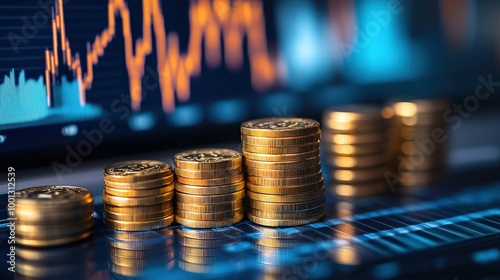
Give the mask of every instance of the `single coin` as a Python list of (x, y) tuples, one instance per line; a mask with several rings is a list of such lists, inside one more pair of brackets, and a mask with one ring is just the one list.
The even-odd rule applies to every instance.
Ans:
[(282, 227), (297, 226), (304, 225), (316, 222), (323, 220), (325, 215), (323, 214), (306, 218), (300, 219), (270, 219), (258, 217), (251, 214), (247, 214), (248, 219), (254, 223), (266, 226), (277, 227)]
[(196, 179), (217, 179), (235, 176), (244, 172), (241, 165), (233, 169), (210, 170), (192, 170), (177, 168), (175, 170), (175, 174), (180, 177)]
[(317, 216), (324, 213), (324, 209), (323, 205), (318, 207), (301, 211), (285, 212), (275, 212), (265, 211), (258, 209), (253, 208), (249, 208), (247, 213), (259, 217), (263, 218), (276, 219), (300, 219)]
[(319, 141), (311, 143), (298, 146), (287, 146), (279, 147), (263, 146), (259, 146), (243, 143), (243, 152), (257, 153), (268, 154), (285, 154), (304, 153), (313, 151), (319, 149), (320, 145)]
[(249, 176), (253, 176), (273, 178), (279, 178), (286, 177), (284, 178), (293, 177), (297, 177), (311, 175), (316, 174), (321, 171), (321, 164), (317, 164), (310, 167), (288, 170), (282, 170), (262, 169), (250, 167), (246, 166), (246, 172)]
[(156, 246), (156, 248), (147, 250), (147, 249), (134, 250), (117, 248), (112, 246), (108, 246), (107, 251), (111, 259), (112, 258), (116, 258), (139, 259), (173, 259), (175, 250), (174, 250), (173, 246), (169, 247), (162, 247)]
[(339, 182), (351, 183), (358, 182), (365, 182), (379, 179), (384, 178), (384, 173), (391, 170), (386, 166), (381, 166), (376, 168), (356, 169), (352, 169), (350, 170), (346, 169), (342, 169), (332, 170), (329, 174), (332, 180), (332, 181)]
[(102, 199), (105, 204), (110, 204), (116, 206), (139, 206), (154, 205), (166, 202), (172, 200), (174, 196), (174, 192), (173, 191), (163, 194), (155, 196), (147, 197), (125, 197), (113, 196), (106, 193), (104, 188), (102, 194)]
[(20, 244), (21, 245), (37, 247), (46, 247), (62, 245), (69, 244), (78, 241), (82, 240), (88, 237), (92, 234), (92, 231), (88, 231), (83, 233), (82, 233), (72, 236), (62, 238), (46, 239), (28, 238), (24, 238), (20, 236), (16, 236), (16, 243)]
[(394, 115), (399, 116), (406, 116), (404, 117), (413, 116), (417, 114), (433, 113), (442, 112), (446, 111), (449, 107), (449, 103), (443, 100), (439, 100), (417, 99), (419, 100), (414, 100), (398, 102), (394, 102), (390, 105), (394, 111)]
[(323, 187), (324, 183), (323, 177), (317, 182), (312, 184), (293, 186), (264, 186), (247, 183), (247, 189), (253, 192), (257, 193), (277, 195), (287, 195), (300, 194), (317, 191)]
[(388, 135), (387, 130), (383, 130), (375, 133), (341, 134), (342, 133), (329, 134), (325, 133), (322, 139), (325, 143), (341, 145), (348, 145), (367, 144), (384, 142), (388, 141)]
[(39, 238), (37, 239), (45, 238), (66, 237), (75, 235), (88, 230), (94, 225), (94, 218), (93, 213), (85, 217), (77, 217), (82, 220), (75, 220), (71, 223), (66, 223), (47, 225), (49, 224), (41, 225), (37, 225), (22, 223), (22, 221), (18, 220), (15, 228), (17, 236), (21, 236), (25, 238)]
[(106, 239), (106, 244), (110, 247), (126, 250), (146, 250), (163, 249), (168, 248), (173, 245), (175, 241), (174, 238), (166, 237), (168, 238), (157, 237), (159, 238), (137, 241), (126, 241), (109, 238)]
[(295, 203), (281, 203), (265, 202), (249, 199), (249, 207), (256, 209), (259, 209), (264, 211), (279, 212), (286, 212), (301, 211), (318, 207), (324, 205), (325, 201), (325, 196), (316, 199), (311, 201), (307, 201)]
[(308, 168), (320, 164), (320, 160), (319, 155), (318, 157), (307, 160), (292, 162), (272, 162), (260, 161), (250, 160), (246, 158), (244, 160), (245, 167), (261, 169), (278, 170), (286, 170), (299, 169)]
[(272, 138), (268, 137), (261, 137), (246, 135), (241, 135), (241, 139), (244, 144), (259, 146), (273, 146), (277, 147), (288, 146), (298, 146), (310, 143), (315, 143), (321, 139), (321, 133), (317, 132), (317, 133), (309, 135), (304, 136), (288, 137)]
[(242, 164), (242, 154), (236, 151), (227, 149), (209, 148), (205, 149), (190, 150), (175, 154), (174, 157), (174, 163), (177, 168), (192, 170), (215, 170), (234, 169)]
[(224, 254), (225, 252), (223, 248), (197, 248), (193, 247), (181, 246), (180, 249), (180, 258), (182, 258), (185, 256), (220, 256)]
[(153, 205), (149, 205), (145, 206), (141, 205), (135, 206), (116, 206), (108, 204), (104, 204), (104, 210), (115, 213), (124, 214), (144, 213), (149, 212), (157, 212), (166, 210), (172, 208), (174, 204), (172, 200), (166, 202)]
[(212, 228), (223, 227), (231, 225), (239, 222), (243, 220), (244, 216), (245, 215), (240, 215), (227, 220), (207, 221), (201, 221), (185, 219), (178, 216), (176, 216), (176, 222), (184, 226), (190, 227), (193, 228)]
[(113, 257), (109, 258), (110, 262), (115, 264), (121, 267), (135, 268), (146, 269), (149, 267), (152, 267), (161, 263), (163, 264), (164, 263), (169, 262), (174, 260), (165, 255), (159, 255), (161, 256), (157, 256), (154, 258), (141, 258), (133, 259), (129, 258)]
[(238, 199), (240, 200), (237, 200), (225, 203), (213, 204), (188, 204), (180, 202), (176, 202), (176, 209), (179, 210), (195, 212), (210, 213), (215, 212), (219, 212), (230, 211), (233, 209), (241, 208), (244, 204), (242, 199)]
[(133, 190), (137, 189), (141, 190), (146, 189), (152, 189), (159, 188), (164, 186), (169, 185), (174, 181), (174, 177), (173, 172), (172, 174), (162, 177), (158, 179), (148, 180), (136, 182), (118, 182), (110, 181), (104, 178), (105, 185), (116, 189)]
[(359, 184), (336, 184), (332, 183), (327, 186), (335, 195), (346, 197), (369, 196), (378, 194), (386, 192), (390, 189), (388, 185), (385, 180), (379, 180), (367, 183)]
[(233, 193), (218, 195), (193, 195), (182, 193), (176, 193), (176, 201), (187, 204), (209, 204), (226, 203), (245, 198), (245, 191), (241, 190)]
[(174, 190), (174, 185), (172, 182), (171, 184), (156, 188), (146, 189), (123, 189), (115, 188), (108, 186), (104, 186), (104, 189), (106, 193), (113, 196), (128, 197), (147, 197), (161, 195), (166, 193), (171, 192)]
[(244, 214), (244, 212), (243, 208), (238, 208), (230, 211), (222, 212), (204, 213), (194, 212), (190, 212), (176, 209), (175, 215), (182, 218), (191, 220), (206, 221), (223, 220), (233, 218)]
[(322, 134), (347, 133), (371, 133), (381, 131), (387, 131), (389, 127), (389, 121), (385, 119), (379, 118), (374, 119), (369, 121), (338, 121), (326, 118), (323, 118), (322, 125)]
[(312, 175), (303, 176), (299, 177), (279, 178), (268, 178), (256, 176), (247, 176), (247, 182), (252, 184), (266, 186), (285, 186), (306, 185), (315, 183), (319, 181), (322, 177), (322, 171)]
[(175, 188), (177, 192), (196, 195), (215, 195), (233, 193), (244, 189), (245, 185), (245, 180), (237, 183), (226, 185), (212, 187), (202, 186), (197, 186), (187, 185), (176, 182), (175, 184)]
[(21, 190), (15, 192), (16, 200), (16, 207), (22, 206), (25, 210), (32, 206), (42, 212), (45, 209), (51, 209), (56, 208), (60, 210), (73, 208), (78, 208), (84, 205), (89, 205), (93, 203), (93, 198), (91, 192), (85, 188), (73, 186), (42, 186), (38, 187), (34, 187)]
[(313, 134), (319, 131), (321, 125), (317, 121), (309, 119), (293, 118), (269, 118), (265, 119), (260, 119), (244, 122), (241, 126), (241, 134), (247, 135), (265, 137), (292, 137)]
[(18, 204), (15, 211), (16, 218), (24, 222), (32, 224), (42, 224), (40, 225), (58, 223), (71, 222), (75, 220), (75, 218), (82, 217), (80, 218), (87, 217), (94, 212), (94, 204), (92, 203), (90, 204), (81, 206), (80, 208), (68, 209), (64, 211), (58, 210), (55, 208), (50, 211), (46, 211), (44, 208), (43, 211), (38, 211), (34, 208), (30, 206), (26, 209)]
[(158, 161), (150, 160), (135, 160), (131, 161), (125, 161), (112, 164), (109, 165), (104, 168), (103, 173), (105, 180), (109, 181), (130, 183), (131, 182), (138, 182), (148, 180), (158, 179), (172, 174), (171, 166), (167, 163)]
[(254, 153), (243, 151), (244, 159), (245, 160), (259, 161), (266, 162), (296, 162), (313, 159), (319, 157), (320, 153), (319, 149), (308, 152), (302, 153), (296, 154), (298, 153), (292, 154), (262, 154)]
[(116, 213), (105, 210), (104, 209), (103, 216), (105, 217), (112, 220), (128, 221), (132, 221), (151, 220), (164, 218), (173, 214), (174, 210), (174, 208), (173, 207), (168, 209), (157, 212), (144, 212), (142, 213), (140, 212), (132, 214)]
[(133, 241), (131, 242), (139, 241), (143, 241), (163, 239), (174, 239), (175, 230), (169, 228), (165, 228), (160, 230), (153, 231), (135, 232), (128, 232), (122, 231), (106, 228), (105, 231), (107, 237), (113, 240), (125, 241), (126, 242)]
[(381, 142), (379, 143), (370, 144), (350, 145), (338, 145), (336, 144), (330, 145), (326, 143), (322, 147), (325, 152), (333, 153), (335, 154), (349, 156), (356, 156), (363, 155), (376, 154), (384, 152), (388, 147), (388, 142)]
[[(148, 271), (146, 267), (131, 267), (121, 266), (111, 262), (108, 263), (109, 269), (110, 271), (115, 274), (126, 277), (131, 277), (135, 278), (139, 277), (143, 278), (149, 276), (149, 269)], [(173, 260), (169, 262), (161, 265), (162, 270), (167, 271), (172, 269), (175, 265), (175, 260)]]
[(245, 179), (244, 178), (244, 174), (240, 174), (233, 176), (224, 178), (210, 179), (199, 179), (187, 178), (179, 176), (176, 177), (178, 183), (189, 185), (206, 186), (215, 186), (226, 185), (240, 182)]
[(334, 120), (340, 122), (368, 121), (371, 121), (377, 119), (382, 119), (382, 108), (374, 105), (360, 105), (345, 105), (331, 108), (324, 112), (323, 117), (329, 120)]
[(277, 195), (257, 193), (247, 190), (247, 198), (258, 201), (276, 203), (293, 203), (309, 201), (324, 197), (325, 193), (324, 187), (317, 191), (303, 194), (283, 195)]
[(136, 221), (132, 222), (128, 221), (119, 221), (107, 219), (106, 217), (103, 217), (104, 224), (108, 227), (118, 230), (131, 231), (155, 230), (167, 227), (173, 223), (174, 219), (174, 214), (165, 218), (153, 220), (145, 221)]
[(353, 156), (347, 156), (331, 154), (327, 154), (323, 159), (328, 165), (339, 168), (363, 168), (374, 167), (382, 165), (387, 163), (389, 158), (388, 153), (385, 152), (381, 153), (369, 155)]

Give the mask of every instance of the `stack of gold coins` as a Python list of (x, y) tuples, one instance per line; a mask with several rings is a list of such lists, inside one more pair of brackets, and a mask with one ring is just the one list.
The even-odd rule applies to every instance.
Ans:
[(173, 211), (174, 185), (174, 176), (170, 165), (164, 162), (147, 160), (138, 160), (121, 162), (109, 165), (103, 170), (105, 183), (102, 194), (102, 198), (104, 203), (104, 224), (112, 229), (128, 231), (134, 231), (155, 230), (167, 227), (174, 221)]
[(231, 232), (227, 229), (204, 229), (206, 230), (184, 228), (182, 227), (177, 230), (177, 241), (179, 245), (179, 257), (178, 266), (183, 270), (193, 273), (209, 273), (214, 274), (227, 273), (228, 269), (225, 264), (227, 260), (231, 260), (231, 265), (236, 266), (241, 265), (238, 260), (243, 260), (244, 258), (239, 251), (232, 252), (226, 249), (232, 245), (237, 243), (239, 239), (230, 237)]
[(175, 219), (178, 224), (193, 228), (207, 228), (227, 226), (241, 221), (244, 217), (243, 199), (245, 195), (244, 189), (245, 185), (244, 176), (242, 168), (242, 158), (241, 153), (226, 149), (201, 149), (197, 150), (190, 150), (179, 153), (174, 156), (176, 180), (175, 186), (176, 192), (176, 204)]
[(394, 102), (388, 105), (384, 110), (384, 114), (391, 122), (391, 153), (392, 166), (395, 173), (393, 179), (398, 181), (402, 186), (416, 186), (434, 183), (440, 180), (444, 174), (445, 168), (447, 133), (447, 126), (443, 117), (444, 113), (448, 108), (448, 103), (440, 100), (412, 100), (414, 101)]
[(248, 218), (255, 223), (266, 226), (274, 226), (278, 227), (303, 225), (323, 219), (325, 198), (319, 148), (321, 135), (319, 123), (315, 120), (296, 118), (269, 118), (245, 122), (241, 126), (245, 170), (247, 175), (247, 196), (249, 201)]
[[(94, 222), (93, 208), (94, 204), (93, 198), (91, 192), (87, 189), (81, 187), (67, 186), (42, 186), (21, 190), (16, 192), (16, 206), (15, 215), (17, 219), (15, 227), (16, 233), (16, 243), (23, 245), (40, 247), (62, 245), (81, 240), (91, 235)], [(9, 212), (10, 217), (14, 214)]]
[(153, 278), (162, 272), (166, 272), (175, 266), (174, 251), (174, 231), (171, 229), (163, 229), (158, 231), (134, 232), (129, 232), (110, 230), (106, 231), (106, 241), (110, 271), (119, 276), (128, 277), (146, 277)]
[(382, 115), (382, 109), (376, 106), (366, 105), (347, 105), (330, 109), (323, 113), (323, 127), (322, 148), (324, 160), (328, 167), (329, 189), (332, 194), (340, 196), (349, 197), (373, 195), (387, 191), (389, 188), (386, 183), (384, 174), (389, 171), (388, 147), (388, 122)]

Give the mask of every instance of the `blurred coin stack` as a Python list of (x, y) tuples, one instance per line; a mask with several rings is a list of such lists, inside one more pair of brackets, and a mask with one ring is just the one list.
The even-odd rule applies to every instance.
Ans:
[(201, 149), (197, 150), (190, 150), (179, 153), (174, 156), (176, 180), (175, 186), (176, 192), (176, 204), (175, 219), (178, 224), (193, 228), (210, 228), (228, 226), (241, 221), (244, 217), (243, 199), (245, 195), (245, 184), (242, 166), (242, 158), (241, 153), (226, 149)]
[(108, 263), (110, 271), (117, 275), (125, 277), (151, 277), (156, 276), (162, 272), (166, 272), (175, 266), (174, 251), (174, 233), (172, 229), (163, 229), (158, 231), (136, 232), (130, 232), (110, 230), (106, 231), (106, 242), (109, 259)]
[(141, 160), (121, 162), (109, 165), (103, 171), (105, 184), (103, 189), (102, 196), (104, 204), (104, 224), (110, 228), (118, 230), (133, 231), (155, 230), (167, 227), (174, 221), (173, 209), (174, 187), (174, 176), (170, 165), (159, 161)]
[(321, 134), (319, 123), (315, 120), (295, 118), (269, 118), (245, 122), (241, 126), (245, 170), (247, 177), (247, 194), (249, 205), (247, 216), (253, 222), (261, 225), (278, 227), (303, 225), (323, 219), (325, 198), (324, 185), (322, 174), (319, 149)]
[(440, 180), (444, 174), (445, 168), (447, 131), (445, 121), (443, 115), (450, 105), (446, 102), (441, 100), (412, 100), (414, 101), (394, 102), (388, 105), (384, 110), (384, 115), (391, 121), (391, 157), (392, 165), (397, 181), (404, 186), (419, 186), (434, 183)]
[(87, 189), (81, 187), (67, 186), (42, 186), (21, 190), (16, 192), (16, 205), (15, 216), (17, 219), (15, 228), (16, 232), (15, 242), (22, 245), (40, 247), (62, 245), (81, 240), (91, 235), (94, 222), (93, 208), (94, 202), (91, 192)]
[(327, 110), (323, 115), (323, 127), (322, 148), (324, 160), (328, 167), (329, 189), (332, 194), (345, 197), (351, 197), (372, 195), (384, 192), (389, 189), (385, 180), (384, 174), (389, 171), (388, 144), (388, 133), (389, 125), (387, 120), (382, 115), (382, 109), (376, 106), (366, 105), (347, 105)]
[[(241, 240), (241, 239), (231, 237), (232, 233), (230, 228), (218, 229), (213, 230), (206, 229), (202, 230), (196, 229), (191, 229), (182, 227), (177, 230), (177, 241), (180, 246), (179, 251), (178, 266), (183, 270), (193, 273), (210, 273), (216, 275), (221, 275), (228, 272), (227, 264), (229, 260), (232, 266), (239, 267), (244, 258), (241, 254), (241, 250), (231, 251), (226, 249)], [(242, 234), (238, 230), (236, 234)]]

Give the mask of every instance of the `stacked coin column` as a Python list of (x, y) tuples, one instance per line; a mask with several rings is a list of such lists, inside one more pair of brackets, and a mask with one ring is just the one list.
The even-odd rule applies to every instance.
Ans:
[(21, 190), (16, 192), (16, 208), (15, 212), (17, 219), (15, 228), (16, 232), (16, 243), (22, 245), (39, 247), (63, 245), (81, 240), (91, 235), (94, 222), (93, 210), (94, 202), (91, 192), (87, 189), (79, 187), (67, 186), (40, 186)]
[(249, 203), (247, 217), (255, 223), (266, 226), (298, 226), (321, 220), (324, 216), (324, 204), (325, 200), (324, 187), (320, 160), (319, 143), (321, 136), (319, 123), (313, 120), (294, 118), (271, 118), (246, 122), (241, 125), (244, 161), (247, 178), (247, 195)]
[(185, 151), (174, 155), (176, 179), (175, 187), (176, 191), (176, 204), (175, 219), (178, 224), (193, 228), (210, 228), (227, 226), (243, 220), (244, 216), (243, 199), (245, 195), (245, 184), (242, 166), (242, 158), (241, 153), (226, 149), (201, 149)]
[(443, 101), (435, 100), (415, 100), (406, 102), (396, 102), (386, 107), (387, 118), (391, 118), (391, 146), (392, 154), (391, 158), (394, 171), (395, 177), (402, 186), (416, 186), (429, 184), (437, 182), (441, 179), (444, 174), (445, 169), (447, 132), (443, 114), (448, 108), (448, 103)]
[(339, 196), (348, 197), (372, 195), (384, 192), (389, 189), (384, 176), (386, 172), (390, 171), (388, 163), (388, 121), (382, 117), (382, 109), (376, 106), (364, 105), (347, 105), (327, 110), (323, 116), (323, 135), (322, 140), (323, 160), (327, 163), (329, 179), (328, 186), (331, 193)]
[(104, 224), (110, 228), (118, 230), (129, 231), (134, 231), (155, 230), (167, 227), (174, 221), (173, 209), (174, 187), (174, 176), (170, 165), (164, 162), (144, 160), (128, 161), (112, 164), (104, 168), (104, 181), (105, 185), (102, 192), (102, 196), (104, 204)]

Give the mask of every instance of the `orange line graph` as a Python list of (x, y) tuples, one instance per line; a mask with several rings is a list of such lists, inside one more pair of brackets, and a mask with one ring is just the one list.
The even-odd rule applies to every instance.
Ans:
[(172, 112), (175, 108), (175, 98), (184, 102), (190, 100), (190, 78), (201, 73), (203, 43), (207, 65), (212, 68), (221, 65), (221, 35), (223, 36), (225, 63), (232, 70), (240, 68), (243, 63), (243, 39), (247, 36), (252, 85), (258, 92), (267, 89), (276, 83), (277, 77), (273, 60), (268, 53), (262, 2), (253, 0), (241, 0), (233, 4), (228, 0), (197, 0), (191, 2), (189, 11), (190, 35), (186, 54), (180, 54), (178, 33), (166, 33), (163, 15), (161, 11), (160, 0), (143, 0), (143, 15), (142, 38), (132, 40), (130, 13), (125, 0), (108, 0), (108, 26), (94, 39), (93, 43), (87, 43), (86, 60), (86, 73), (83, 72), (79, 53), (72, 53), (70, 42), (67, 36), (62, 0), (56, 0), (52, 22), (53, 50), (46, 50), (46, 65), (45, 76), (47, 88), (47, 97), (50, 107), (51, 86), (58, 74), (57, 69), (60, 64), (58, 51), (60, 46), (62, 61), (74, 74), (80, 87), (80, 102), (83, 106), (86, 102), (86, 91), (91, 89), (94, 78), (94, 66), (98, 64), (99, 58), (104, 55), (106, 48), (116, 35), (115, 17), (119, 15), (122, 20), (126, 66), (129, 75), (132, 110), (140, 110), (142, 98), (141, 83), (145, 67), (145, 59), (153, 50), (153, 31), (155, 36), (157, 60), (163, 111)]

